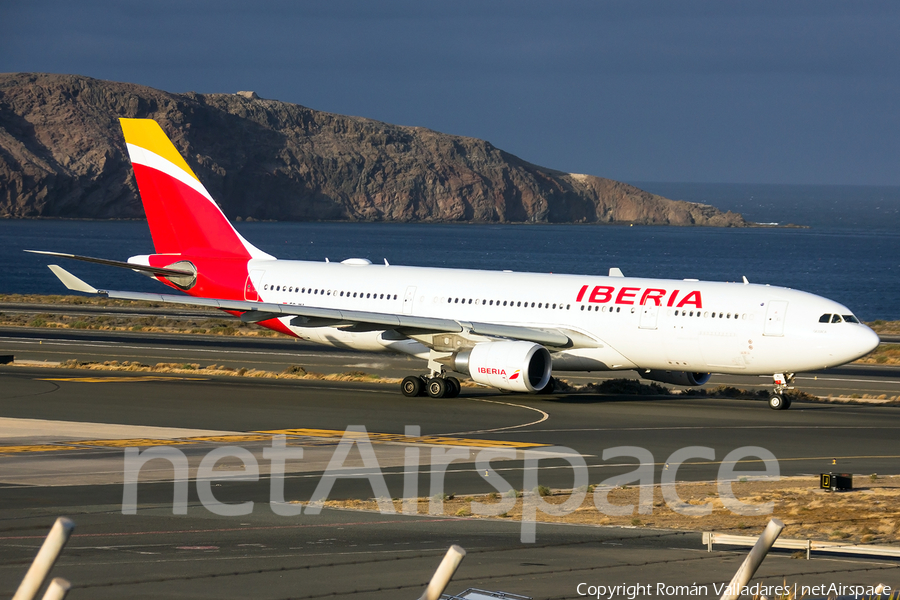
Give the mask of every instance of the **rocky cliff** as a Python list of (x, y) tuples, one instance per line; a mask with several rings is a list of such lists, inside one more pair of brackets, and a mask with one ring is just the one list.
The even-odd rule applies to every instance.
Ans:
[(317, 111), (297, 105), (259, 98), (254, 94), (173, 94), (141, 86), (67, 75), (39, 74), (0, 74), (0, 217), (141, 218), (143, 214), (117, 117), (155, 118), (229, 217), (286, 220), (436, 221), (509, 222), (629, 222), (645, 224), (731, 226), (748, 225), (740, 215), (700, 204), (669, 200), (616, 181), (592, 176), (563, 173), (534, 165), (480, 140)]

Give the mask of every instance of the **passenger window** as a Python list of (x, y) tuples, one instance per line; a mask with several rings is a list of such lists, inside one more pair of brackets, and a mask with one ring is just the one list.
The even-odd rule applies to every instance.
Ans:
[(566, 310), (569, 310), (570, 306), (571, 305), (566, 305)]
[(468, 304), (472, 304), (473, 302), (472, 298), (471, 300), (470, 298), (468, 301)]
[(582, 305), (581, 308), (582, 311), (586, 310), (585, 309), (584, 305)]
[(832, 323), (838, 323), (842, 322), (841, 316), (837, 314), (834, 314), (832, 318)]

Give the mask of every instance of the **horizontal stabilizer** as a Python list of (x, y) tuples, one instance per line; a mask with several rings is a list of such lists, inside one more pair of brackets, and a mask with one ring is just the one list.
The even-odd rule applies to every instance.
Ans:
[(49, 269), (53, 272), (68, 289), (86, 293), (98, 293), (98, 290), (72, 274), (57, 265), (48, 265)]
[(25, 252), (77, 260), (110, 266), (130, 269), (163, 276), (182, 276), (193, 277), (197, 274), (191, 271), (177, 269), (157, 267), (107, 259), (98, 258), (62, 253), (47, 251), (25, 250)]

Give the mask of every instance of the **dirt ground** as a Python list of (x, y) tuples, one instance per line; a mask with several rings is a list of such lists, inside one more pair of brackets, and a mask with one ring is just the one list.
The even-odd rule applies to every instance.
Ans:
[[(846, 542), (852, 544), (900, 545), (900, 476), (873, 476), (854, 477), (854, 490), (832, 492), (819, 489), (818, 477), (797, 477), (783, 478), (779, 481), (740, 481), (731, 483), (735, 498), (741, 502), (757, 504), (774, 502), (773, 513), (754, 516), (736, 514), (725, 508), (714, 483), (676, 483), (677, 494), (684, 503), (697, 507), (712, 503), (712, 513), (704, 516), (686, 516), (671, 509), (664, 500), (660, 485), (653, 485), (652, 514), (638, 514), (636, 507), (633, 513), (626, 516), (609, 516), (598, 511), (594, 504), (593, 494), (587, 493), (580, 507), (567, 516), (551, 516), (538, 511), (536, 520), (544, 522), (674, 529), (750, 535), (759, 535), (771, 517), (781, 518), (786, 527), (780, 537), (794, 539)], [(473, 518), (521, 519), (524, 495), (519, 491), (515, 500), (509, 492), (504, 495), (469, 496), (465, 497), (453, 496), (443, 500), (443, 515)], [(637, 505), (641, 488), (625, 486), (608, 490), (608, 503), (619, 506)], [(499, 516), (478, 516), (473, 513), (472, 501), (494, 506), (502, 502), (515, 503)], [(378, 510), (375, 499), (367, 501), (329, 501), (324, 505), (349, 509)], [(555, 490), (540, 500), (558, 505), (569, 499), (572, 491)], [(418, 508), (420, 514), (429, 514), (431, 499), (421, 498)], [(396, 511), (401, 511), (401, 501), (394, 500)]]

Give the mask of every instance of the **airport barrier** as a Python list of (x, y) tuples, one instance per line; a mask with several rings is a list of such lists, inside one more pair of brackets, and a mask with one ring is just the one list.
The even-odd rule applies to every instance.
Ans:
[[(900, 547), (894, 546), (868, 545), (855, 545), (838, 542), (833, 542), (791, 539), (779, 539), (771, 547), (784, 549), (805, 550), (809, 560), (812, 552), (816, 552), (900, 558)], [(740, 546), (752, 546), (758, 538), (751, 536), (745, 536), (708, 532), (703, 532), (702, 542), (707, 545), (707, 550), (711, 552), (714, 544)]]

